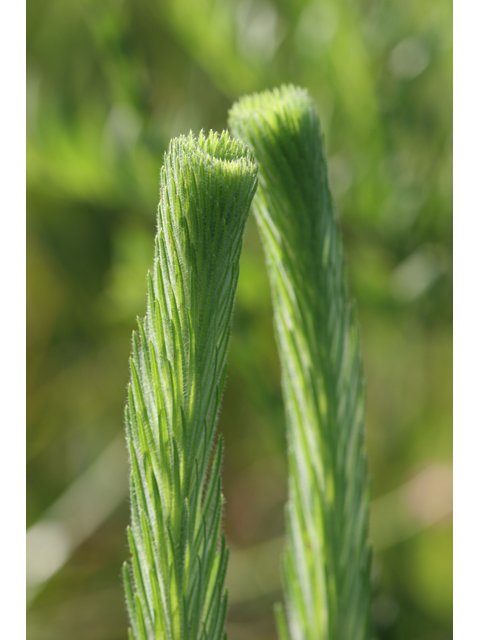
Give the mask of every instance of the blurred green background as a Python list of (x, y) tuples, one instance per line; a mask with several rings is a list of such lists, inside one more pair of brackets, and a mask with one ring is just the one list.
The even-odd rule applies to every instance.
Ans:
[[(170, 138), (183, 132), (226, 128), (228, 108), (239, 95), (289, 82), (309, 88), (321, 115), (333, 191), (346, 245), (351, 286), (359, 308), (368, 394), (367, 439), (373, 497), (371, 530), (375, 549), (373, 614), (378, 640), (444, 640), (452, 637), (451, 422), (452, 306), (451, 246), (452, 242), (452, 57), (451, 2), (419, 0), (30, 0), (27, 19), (28, 385), (28, 639), (33, 640), (114, 640), (127, 638), (120, 569), (127, 554), (125, 530), (128, 520), (126, 455), (122, 437), (131, 330), (145, 310), (146, 272), (152, 260), (160, 165)], [(269, 640), (276, 637), (271, 604), (281, 597), (278, 570), (286, 492), (284, 421), (268, 284), (257, 230), (251, 218), (246, 235), (229, 358), (229, 374), (219, 425), (227, 444), (223, 471), (226, 502), (224, 523), (232, 553), (228, 581), (231, 595), (228, 622), (229, 640)]]

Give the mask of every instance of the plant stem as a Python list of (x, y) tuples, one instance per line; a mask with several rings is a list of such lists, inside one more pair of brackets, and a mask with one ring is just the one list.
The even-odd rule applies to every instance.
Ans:
[(138, 321), (138, 330), (134, 335), (126, 419), (127, 440), (131, 465), (131, 528), (128, 533), (132, 564), (124, 566), (124, 580), (127, 604), (131, 625), (130, 636), (136, 640), (216, 640), (223, 637), (226, 602), (224, 582), (228, 554), (221, 531), (222, 499), (220, 474), (222, 443), (215, 443), (215, 426), (226, 374), (226, 356), (229, 339), (233, 304), (239, 272), (239, 259), (247, 216), (256, 187), (256, 166), (248, 149), (225, 133), (195, 136), (191, 135), (172, 140), (161, 171), (160, 201), (153, 270), (148, 275), (147, 317)]
[[(343, 249), (329, 189), (319, 121), (315, 106), (305, 90), (284, 86), (278, 89), (242, 98), (231, 110), (230, 127), (254, 152), (260, 167), (258, 192), (254, 202), (254, 209), (266, 252), (274, 306), (276, 331), (282, 369), (283, 392), (286, 408), (289, 469), (289, 499), (287, 507), (287, 544), (284, 562), (284, 577), (289, 635), (292, 640), (367, 640), (370, 632), (370, 549), (367, 539), (369, 494), (364, 443), (364, 393), (358, 331), (345, 280)], [(280, 637), (287, 638), (287, 627), (282, 608), (277, 616)]]

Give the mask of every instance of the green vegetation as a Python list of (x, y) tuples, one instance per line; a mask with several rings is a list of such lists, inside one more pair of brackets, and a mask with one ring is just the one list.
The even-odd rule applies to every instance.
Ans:
[(238, 280), (240, 254), (247, 217), (256, 187), (256, 167), (247, 149), (224, 133), (220, 135), (179, 137), (171, 142), (162, 167), (158, 224), (153, 271), (148, 277), (148, 312), (133, 340), (133, 352), (126, 418), (131, 467), (131, 501), (132, 527), (129, 531), (129, 544), (132, 556), (132, 575), (124, 565), (124, 581), (133, 636), (136, 640), (216, 640), (223, 637), (227, 601), (224, 586), (228, 555), (221, 529), (223, 503), (220, 474), (222, 444), (215, 445), (215, 427), (226, 375), (226, 359), (234, 299)]
[[(134, 336), (126, 420), (131, 469), (130, 485), (132, 528), (128, 530), (132, 567), (124, 566), (124, 581), (133, 639), (213, 639), (223, 637), (227, 599), (224, 587), (228, 556), (223, 536), (220, 541), (222, 506), (220, 467), (223, 447), (214, 448), (215, 426), (226, 375), (226, 357), (245, 224), (256, 187), (256, 167), (246, 148), (225, 133), (220, 137), (212, 132), (208, 138), (181, 137), (172, 141), (161, 171), (159, 213), (153, 272), (148, 275), (147, 315)], [(318, 115), (306, 91), (284, 86), (278, 90), (243, 98), (231, 111), (230, 126), (253, 150), (261, 166), (261, 186), (255, 205), (270, 272), (287, 415), (290, 499), (287, 510), (288, 539), (284, 575), (291, 638), (366, 640), (370, 635), (370, 549), (367, 544), (368, 502), (364, 432), (364, 396), (358, 333), (345, 284), (342, 247), (329, 190)], [(277, 610), (282, 638), (288, 638), (283, 611)]]
[[(286, 408), (289, 474), (289, 502), (287, 508), (287, 547), (284, 568), (284, 578), (290, 633), (283, 632), (283, 638), (314, 640), (367, 640), (370, 636), (370, 550), (367, 539), (369, 501), (364, 444), (364, 393), (358, 331), (345, 283), (343, 248), (330, 194), (319, 120), (313, 102), (305, 90), (284, 86), (279, 89), (243, 98), (231, 109), (230, 127), (254, 152), (260, 167), (259, 189), (254, 208), (265, 248), (273, 297), (277, 338), (282, 366), (284, 398)], [(279, 609), (279, 629), (286, 629), (283, 612)]]
[[(447, 514), (451, 457), (451, 280), (452, 145), (451, 140), (451, 2), (357, 0), (244, 0), (86, 1), (39, 0), (29, 3), (27, 14), (28, 398), (27, 526), (62, 523), (64, 529), (42, 528), (56, 544), (44, 545), (38, 560), (57, 552), (53, 575), (31, 603), (28, 615), (28, 640), (125, 640), (128, 623), (119, 571), (127, 555), (125, 529), (130, 517), (126, 482), (123, 425), (132, 319), (145, 313), (145, 275), (152, 264), (159, 172), (170, 138), (193, 131), (226, 129), (228, 110), (241, 95), (292, 82), (307, 88), (320, 113), (331, 188), (345, 245), (352, 296), (358, 305), (366, 381), (366, 440), (372, 485), (372, 622), (377, 640), (448, 640), (452, 636), (451, 521)], [(279, 362), (274, 338), (271, 298), (261, 242), (252, 215), (246, 227), (229, 352), (227, 382), (217, 429), (226, 442), (221, 479), (226, 500), (223, 523), (230, 554), (228, 574), (229, 608), (226, 627), (229, 640), (273, 640), (278, 637), (271, 605), (282, 597), (277, 569), (283, 544), (287, 465)], [(122, 500), (108, 500), (103, 491), (114, 485)], [(97, 458), (106, 465), (90, 470)]]

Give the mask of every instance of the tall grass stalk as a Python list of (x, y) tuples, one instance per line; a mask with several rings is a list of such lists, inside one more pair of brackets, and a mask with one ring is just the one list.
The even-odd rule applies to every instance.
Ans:
[(346, 286), (343, 248), (329, 188), (319, 120), (314, 104), (306, 91), (290, 86), (242, 98), (230, 111), (230, 129), (253, 150), (260, 167), (258, 192), (253, 204), (266, 253), (274, 305), (276, 331), (282, 368), (283, 393), (286, 407), (289, 469), (289, 499), (287, 509), (287, 544), (284, 562), (284, 582), (287, 616), (279, 606), (276, 613), (282, 640), (365, 640), (369, 638), (370, 572), (371, 551), (367, 539), (369, 494), (364, 446), (364, 390), (357, 324)]
[(226, 374), (226, 358), (234, 299), (239, 271), (239, 259), (247, 216), (256, 187), (256, 166), (248, 149), (225, 133), (183, 137), (171, 141), (161, 172), (161, 189), (153, 270), (148, 275), (147, 317), (138, 320), (138, 331), (134, 333), (126, 419), (127, 439), (131, 465), (131, 528), (127, 531), (132, 561), (124, 566), (124, 583), (131, 626), (129, 637), (139, 640), (217, 640), (223, 637), (227, 598), (224, 583), (228, 554), (221, 531), (222, 499), (220, 476), (222, 443), (215, 440), (215, 425)]

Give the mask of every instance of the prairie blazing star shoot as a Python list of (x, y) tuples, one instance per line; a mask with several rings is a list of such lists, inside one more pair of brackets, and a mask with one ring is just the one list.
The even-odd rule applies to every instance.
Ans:
[(245, 97), (233, 106), (230, 115), (230, 128), (254, 153), (259, 164), (259, 189), (253, 205), (267, 257), (274, 308), (277, 339), (282, 367), (282, 383), (286, 409), (289, 468), (289, 500), (287, 508), (287, 545), (284, 562), (284, 581), (287, 615), (277, 607), (278, 627), (283, 640), (363, 640), (369, 639), (370, 577), (370, 549), (367, 539), (369, 494), (363, 437), (364, 425), (364, 391), (357, 325), (345, 282), (343, 248), (329, 189), (319, 121), (315, 106), (306, 91), (290, 86)]
[(222, 498), (220, 476), (222, 445), (215, 437), (215, 426), (226, 375), (226, 360), (233, 306), (239, 271), (239, 259), (247, 217), (257, 183), (257, 168), (248, 149), (225, 133), (194, 138), (193, 134), (172, 140), (161, 171), (161, 186), (153, 269), (148, 275), (147, 315), (138, 321), (138, 331), (134, 333), (126, 418), (127, 440), (131, 465), (131, 529), (127, 530), (132, 562), (124, 567), (124, 583), (131, 626), (129, 637), (138, 640), (216, 640), (223, 637), (227, 598), (224, 583), (228, 554), (221, 531)]

